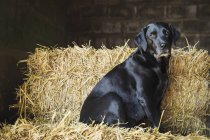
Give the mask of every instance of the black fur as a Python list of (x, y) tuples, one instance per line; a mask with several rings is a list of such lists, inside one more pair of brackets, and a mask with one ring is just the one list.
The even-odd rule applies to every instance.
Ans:
[(79, 121), (85, 123), (90, 124), (93, 120), (95, 123), (99, 123), (103, 122), (109, 125), (119, 123), (123, 126), (127, 127), (131, 127), (141, 124), (146, 117), (150, 122), (153, 127), (157, 127), (159, 123), (161, 113), (160, 110), (160, 103), (165, 93), (168, 84), (168, 80), (167, 69), (171, 51), (172, 42), (176, 42), (179, 37), (179, 32), (171, 25), (164, 23), (151, 23), (142, 29), (135, 39), (135, 43), (139, 48), (127, 58), (124, 62), (120, 64), (115, 67), (102, 78), (96, 85), (85, 101), (82, 107)]

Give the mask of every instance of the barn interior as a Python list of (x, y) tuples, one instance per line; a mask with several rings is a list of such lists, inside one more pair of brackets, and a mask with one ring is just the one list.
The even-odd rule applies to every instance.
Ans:
[[(116, 46), (122, 46), (129, 40), (128, 45), (133, 48), (137, 47), (133, 43), (134, 38), (142, 28), (149, 23), (158, 21), (170, 23), (176, 27), (181, 33), (181, 38), (174, 47), (183, 47), (187, 45), (186, 38), (192, 45), (196, 44), (197, 49), (202, 49), (210, 51), (210, 1), (208, 0), (151, 0), (65, 0), (61, 1), (53, 0), (9, 0), (5, 1), (1, 1), (0, 8), (0, 93), (0, 121), (3, 122), (14, 123), (17, 118), (17, 110), (9, 109), (9, 106), (18, 102), (16, 98), (16, 90), (24, 81), (25, 76), (23, 72), (25, 69), (25, 65), (17, 64), (20, 60), (27, 59), (29, 54), (34, 52), (39, 45), (47, 46), (51, 48), (62, 47), (66, 48), (74, 42), (79, 45), (89, 43), (97, 49), (104, 45), (108, 48), (112, 48)], [(210, 117), (208, 117), (206, 122), (208, 127), (210, 128)]]

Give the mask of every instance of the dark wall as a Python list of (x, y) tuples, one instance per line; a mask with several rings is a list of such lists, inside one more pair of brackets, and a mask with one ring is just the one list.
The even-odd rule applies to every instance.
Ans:
[[(173, 24), (181, 30), (182, 34), (188, 37), (190, 43), (193, 44), (198, 41), (200, 41), (199, 46), (206, 49), (210, 48), (210, 0), (62, 0), (8, 0), (6, 1), (1, 1), (0, 8), (0, 47), (15, 48), (25, 50), (33, 50), (36, 46), (36, 44), (51, 46), (59, 45), (60, 46), (65, 46), (75, 40), (79, 44), (90, 41), (91, 39), (91, 44), (98, 47), (103, 43), (109, 47), (116, 45), (123, 45), (125, 40), (133, 38), (144, 25), (154, 21), (164, 21)], [(183, 37), (178, 43), (180, 45), (185, 46), (185, 41)], [(129, 44), (133, 46), (132, 39)]]
[(53, 46), (57, 44), (65, 45), (66, 37), (65, 39), (66, 34), (65, 30), (67, 17), (66, 14), (67, 6), (65, 1), (53, 0), (6, 0), (0, 2), (0, 47), (14, 48), (24, 50), (33, 50), (34, 47), (36, 47), (36, 44), (51, 45)]

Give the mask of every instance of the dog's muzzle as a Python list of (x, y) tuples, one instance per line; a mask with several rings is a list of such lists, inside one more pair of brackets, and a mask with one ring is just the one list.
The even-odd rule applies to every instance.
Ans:
[(171, 55), (170, 53), (162, 53), (160, 54), (154, 54), (154, 57), (159, 61), (165, 58), (165, 59), (169, 59)]
[(159, 58), (163, 57), (167, 57), (166, 58), (170, 57), (170, 54), (169, 53), (164, 53), (156, 56)]

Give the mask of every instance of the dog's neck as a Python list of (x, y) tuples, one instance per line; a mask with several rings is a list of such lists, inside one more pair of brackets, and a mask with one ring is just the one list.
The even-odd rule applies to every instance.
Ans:
[(155, 57), (153, 55), (146, 51), (147, 52), (145, 52), (141, 50), (137, 49), (132, 55), (132, 59), (138, 63), (140, 63), (148, 67), (159, 67), (162, 73), (166, 73), (168, 68), (169, 62), (169, 60), (164, 60), (164, 59), (160, 61), (157, 61)]

